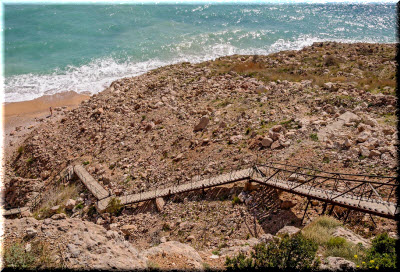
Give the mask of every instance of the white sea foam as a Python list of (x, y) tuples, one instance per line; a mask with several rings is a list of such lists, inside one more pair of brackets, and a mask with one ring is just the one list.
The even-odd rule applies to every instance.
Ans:
[[(5, 102), (13, 102), (31, 100), (43, 96), (68, 91), (74, 91), (78, 93), (87, 93), (94, 94), (99, 92), (108, 87), (115, 80), (121, 78), (134, 76), (142, 74), (150, 70), (163, 66), (188, 61), (194, 63), (210, 60), (223, 56), (238, 54), (243, 54), (248, 55), (253, 54), (264, 55), (284, 50), (298, 50), (315, 42), (324, 41), (328, 40), (309, 36), (302, 36), (297, 39), (292, 41), (282, 39), (278, 40), (271, 45), (265, 48), (251, 48), (241, 49), (229, 44), (223, 43), (210, 46), (205, 46), (203, 51), (196, 54), (188, 54), (178, 50), (175, 58), (166, 60), (154, 59), (142, 62), (137, 62), (128, 60), (123, 63), (112, 58), (108, 58), (95, 60), (86, 65), (78, 67), (68, 67), (65, 72), (55, 71), (51, 74), (45, 75), (26, 74), (9, 77), (5, 79)], [(355, 42), (347, 40), (339, 40), (343, 42)], [(181, 47), (185, 47), (182, 43)]]

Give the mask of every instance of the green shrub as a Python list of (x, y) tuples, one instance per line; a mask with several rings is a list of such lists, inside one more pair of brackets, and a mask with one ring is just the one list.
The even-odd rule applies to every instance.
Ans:
[(233, 196), (232, 203), (233, 205), (241, 203), (240, 202), (240, 198), (239, 200), (238, 196)]
[(325, 163), (329, 163), (330, 162), (330, 158), (326, 156), (324, 158), (323, 156), (322, 162)]
[(76, 199), (79, 195), (79, 191), (81, 190), (81, 186), (73, 183), (66, 186), (62, 184), (52, 188), (43, 196), (41, 201), (38, 205), (34, 210), (33, 215), (36, 219), (42, 219), (50, 217), (53, 215), (51, 208), (57, 205), (61, 205), (57, 213), (64, 212), (64, 205), (68, 199)]
[(318, 135), (316, 133), (312, 133), (311, 135), (310, 133), (310, 138), (314, 141), (318, 141)]
[(395, 248), (396, 240), (393, 238), (389, 237), (387, 233), (382, 233), (373, 239), (371, 248), (367, 251), (366, 262), (365, 266), (369, 268), (396, 268), (396, 252)]
[(45, 242), (36, 240), (37, 241), (32, 242), (30, 251), (25, 251), (25, 243), (21, 243), (17, 242), (11, 245), (4, 247), (4, 253), (3, 257), (5, 267), (16, 269), (27, 269), (40, 268), (47, 267), (45, 268), (54, 267), (54, 261), (51, 253), (48, 246)]
[(83, 203), (80, 203), (76, 205), (75, 208), (76, 209), (82, 209), (84, 207)]
[(332, 245), (327, 245), (325, 248), (324, 252), (324, 256), (329, 257), (327, 256), (339, 257), (356, 262), (361, 259), (365, 259), (365, 250), (361, 243), (356, 245), (353, 243), (349, 242), (344, 239), (344, 242), (340, 242), (336, 244)]
[(15, 243), (10, 246), (5, 248), (4, 259), (5, 265), (6, 267), (24, 269), (29, 268), (34, 264), (35, 258), (31, 252), (26, 252), (24, 247), (23, 245), (19, 243)]
[(17, 152), (20, 154), (24, 152), (24, 146), (20, 146), (19, 148), (18, 146)]
[(88, 161), (85, 161), (84, 160), (83, 165), (87, 165), (91, 162)]
[(319, 246), (314, 242), (305, 238), (300, 233), (291, 237), (286, 234), (280, 240), (275, 238), (273, 242), (267, 244), (263, 243), (258, 244), (253, 249), (255, 250), (251, 253), (251, 257), (247, 257), (242, 253), (232, 258), (227, 257), (225, 264), (226, 268), (235, 269), (262, 268), (272, 267), (285, 270), (287, 269), (304, 270), (317, 269), (320, 263), (319, 259), (315, 257)]
[(225, 265), (227, 269), (238, 270), (244, 270), (255, 267), (254, 266), (254, 263), (252, 258), (247, 258), (246, 255), (241, 252), (238, 255), (233, 257), (232, 259), (228, 257), (226, 258)]
[(121, 202), (119, 198), (113, 197), (110, 201), (107, 206), (106, 211), (107, 212), (111, 214), (118, 215), (121, 213), (123, 206), (120, 202)]
[(96, 213), (97, 215), (97, 211), (95, 206), (93, 205), (91, 206), (90, 206), (87, 212), (87, 214), (89, 217), (93, 217)]
[[(302, 230), (302, 234), (307, 238), (312, 240), (320, 246), (321, 252), (325, 257), (331, 256), (336, 257), (342, 257), (348, 260), (357, 261), (365, 257), (365, 248), (361, 245), (356, 245), (352, 243), (341, 237), (335, 237), (331, 235), (337, 227), (341, 225), (339, 221), (331, 217), (327, 216), (323, 216), (311, 223)], [(353, 257), (355, 256), (360, 258)]]
[(328, 56), (326, 57), (324, 62), (325, 66), (333, 66), (338, 64), (338, 61), (332, 56)]
[(332, 236), (331, 235), (331, 234), (335, 228), (341, 225), (341, 223), (337, 220), (332, 217), (326, 216), (321, 216), (321, 217), (311, 223), (304, 228), (303, 227), (302, 234), (303, 234), (305, 238), (313, 240), (315, 242), (320, 245), (326, 244)]
[(341, 237), (332, 237), (332, 239), (331, 237), (327, 243), (327, 247), (330, 248), (341, 247), (345, 245), (346, 241), (347, 240)]

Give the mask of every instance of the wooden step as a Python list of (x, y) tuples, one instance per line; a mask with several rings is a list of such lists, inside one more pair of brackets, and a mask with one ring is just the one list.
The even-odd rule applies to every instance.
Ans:
[[(126, 205), (145, 201), (154, 199), (158, 197), (163, 197), (168, 195), (170, 190), (172, 195), (173, 194), (181, 193), (200, 189), (204, 187), (205, 188), (213, 187), (221, 185), (228, 183), (250, 178), (251, 168), (247, 169), (239, 170), (231, 173), (225, 174), (211, 178), (205, 178), (205, 179), (176, 186), (173, 186), (162, 189), (150, 191), (144, 193), (134, 194), (118, 197), (122, 205)], [(97, 206), (98, 211), (102, 212), (106, 209), (108, 204), (112, 197), (108, 197), (98, 201)]]
[(109, 196), (109, 192), (102, 187), (86, 170), (82, 165), (75, 165), (74, 167), (74, 171), (75, 173), (90, 192), (99, 200), (103, 199)]

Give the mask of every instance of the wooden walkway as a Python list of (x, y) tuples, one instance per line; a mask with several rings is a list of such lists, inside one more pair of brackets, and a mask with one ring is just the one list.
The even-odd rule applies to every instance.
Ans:
[(109, 192), (102, 187), (86, 170), (82, 165), (75, 165), (74, 168), (74, 172), (91, 193), (99, 200), (103, 199), (109, 196)]
[[(187, 183), (181, 185), (173, 186), (157, 190), (154, 190), (142, 193), (138, 193), (119, 197), (116, 199), (119, 199), (121, 204), (124, 205), (142, 202), (170, 195), (186, 192), (218, 186), (243, 180), (248, 180), (252, 172), (254, 171), (253, 168), (249, 168), (241, 170), (235, 171), (225, 174), (201, 180), (195, 182)], [(97, 206), (98, 211), (104, 211), (112, 197), (109, 197), (102, 200), (98, 201)]]
[[(96, 197), (97, 201), (96, 207), (99, 212), (105, 211), (111, 199), (116, 198), (124, 205), (142, 202), (176, 194), (208, 188), (236, 182), (246, 180), (306, 197), (309, 199), (315, 199), (327, 203), (344, 207), (352, 210), (356, 210), (383, 217), (393, 219), (400, 214), (400, 209), (399, 204), (383, 200), (377, 192), (375, 188), (379, 188), (383, 186), (391, 186), (392, 190), (398, 187), (398, 183), (392, 184), (388, 181), (384, 182), (376, 182), (365, 180), (352, 180), (345, 177), (336, 177), (340, 174), (324, 172), (329, 176), (307, 175), (312, 178), (308, 181), (319, 179), (328, 180), (335, 180), (335, 182), (342, 182), (347, 186), (349, 181), (357, 182), (362, 184), (344, 192), (322, 188), (322, 182), (317, 182), (319, 186), (313, 186), (309, 183), (303, 184), (302, 182), (290, 181), (289, 174), (296, 173), (285, 168), (279, 168), (268, 166), (270, 170), (275, 171), (275, 173), (264, 171), (257, 166), (240, 170), (232, 171), (228, 173), (183, 184), (164, 188), (158, 188), (146, 192), (126, 195), (118, 197), (113, 196), (98, 183), (85, 169), (82, 165), (75, 165), (72, 170), (79, 178), (91, 193)], [(362, 185), (369, 186), (376, 194), (377, 198), (366, 197), (366, 195), (356, 195), (354, 190)], [(25, 210), (29, 210), (29, 206), (5, 211), (4, 215), (8, 215), (17, 214)], [(393, 181), (395, 177), (382, 177), (382, 179), (388, 178)], [(284, 172), (284, 175), (274, 175), (279, 172), (280, 173)], [(299, 172), (299, 175), (304, 175)], [(374, 176), (374, 178), (381, 178)]]
[(358, 197), (346, 195), (347, 194), (342, 195), (338, 192), (313, 187), (293, 181), (289, 181), (272, 178), (252, 175), (251, 180), (267, 186), (286, 191), (295, 194), (329, 203), (351, 209), (365, 212), (387, 218), (394, 219), (396, 214), (400, 214), (399, 207), (394, 203), (374, 199), (370, 199), (363, 197)]

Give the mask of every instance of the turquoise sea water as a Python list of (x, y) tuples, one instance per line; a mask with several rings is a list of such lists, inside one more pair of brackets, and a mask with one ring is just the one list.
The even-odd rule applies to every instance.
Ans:
[(226, 55), (239, 54), (265, 54), (288, 49), (300, 49), (317, 41), (367, 42), (390, 43), (396, 42), (396, 6), (392, 4), (366, 4), (362, 5), (334, 4), (313, 4), (271, 5), (4, 5), (5, 75), (5, 102), (29, 100), (43, 95), (72, 90), (79, 92), (95, 93), (101, 91), (117, 78), (137, 75), (160, 66), (183, 61), (198, 62)]

